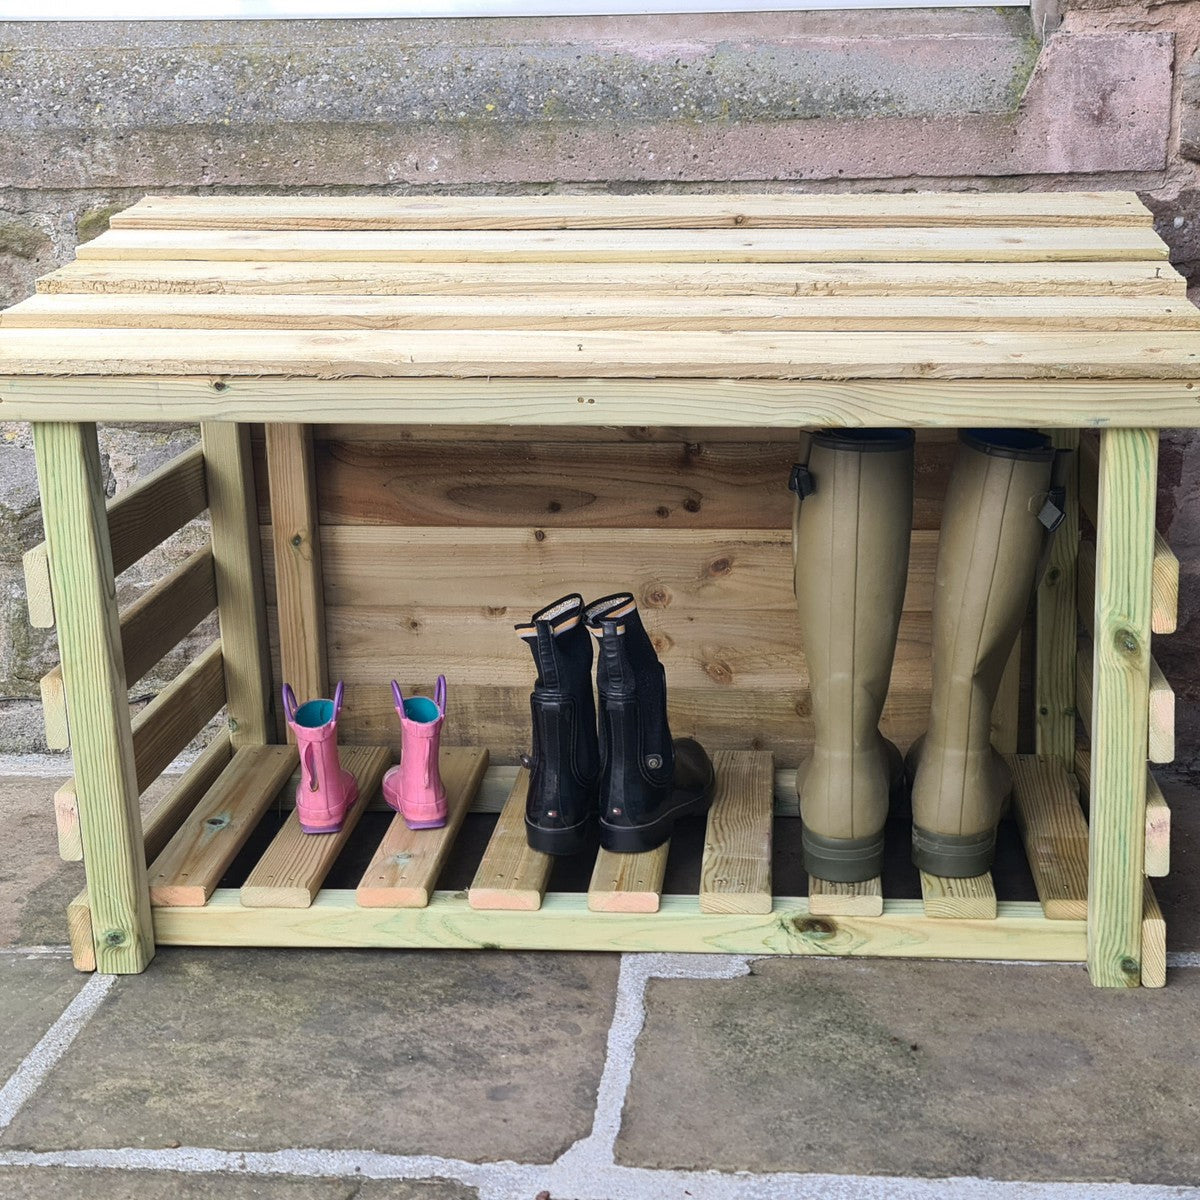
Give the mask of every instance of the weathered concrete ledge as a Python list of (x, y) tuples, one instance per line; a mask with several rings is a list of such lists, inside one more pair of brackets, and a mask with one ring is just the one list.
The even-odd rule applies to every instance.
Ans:
[(819, 14), (676, 18), (668, 28), (655, 18), (478, 21), (304, 22), (79, 26), (0, 25), (0, 176), (24, 188), (499, 184), (531, 181), (787, 180), (1154, 171), (1164, 168), (1168, 151), (1172, 42), (1169, 33), (1056, 34), (1039, 53), (1023, 9)]

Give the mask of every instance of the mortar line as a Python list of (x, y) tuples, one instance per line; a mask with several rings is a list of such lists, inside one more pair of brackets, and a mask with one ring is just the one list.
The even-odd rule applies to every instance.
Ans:
[(33, 1048), (25, 1057), (0, 1090), (0, 1131), (6, 1129), (68, 1050), (75, 1039), (97, 1010), (116, 980), (116, 976), (96, 974), (89, 979)]

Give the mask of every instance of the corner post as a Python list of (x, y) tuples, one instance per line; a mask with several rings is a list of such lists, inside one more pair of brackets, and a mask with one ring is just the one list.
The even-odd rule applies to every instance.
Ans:
[(1137, 987), (1141, 981), (1146, 766), (1148, 739), (1152, 561), (1154, 544), (1158, 433), (1152, 429), (1112, 429), (1101, 434), (1097, 508), (1097, 553), (1095, 599), (1088, 909), (1088, 965), (1092, 982), (1098, 986)]
[(155, 953), (136, 773), (110, 541), (95, 424), (34, 423), (34, 438), (65, 688), (69, 704), (80, 827), (97, 969), (106, 973), (136, 973), (144, 969)]

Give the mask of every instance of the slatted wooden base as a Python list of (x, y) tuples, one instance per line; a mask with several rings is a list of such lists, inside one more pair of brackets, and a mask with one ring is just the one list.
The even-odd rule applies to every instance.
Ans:
[[(297, 759), (294, 747), (241, 748), (150, 867), (156, 939), (163, 944), (293, 946), (463, 947), (1010, 959), (1086, 961), (1087, 837), (1077, 787), (1059, 760), (1028, 755), (1011, 757), (1015, 807), (1039, 901), (997, 901), (990, 875), (962, 881), (921, 875), (923, 900), (885, 899), (880, 879), (842, 886), (811, 879), (808, 898), (772, 894), (772, 820), (796, 814), (791, 773), (775, 775), (771, 753), (726, 751), (715, 755), (716, 789), (708, 820), (697, 893), (662, 895), (671, 844), (642, 855), (597, 854), (587, 893), (546, 893), (554, 861), (527, 848), (523, 829), (528, 772), (501, 767), (489, 772), (486, 749), (446, 748), (441, 755), (451, 817), (442, 830), (412, 831), (394, 816), (355, 890), (321, 886), (365, 810), (384, 808), (379, 787), (391, 754), (381, 747), (343, 747), (342, 760), (359, 782), (360, 800), (341, 834), (317, 837), (301, 834), (292, 811), (239, 888), (219, 888), (219, 882), (272, 802), (290, 807)], [(500, 812), (468, 893), (435, 890), (466, 816), (470, 810)], [(1146, 883), (1142, 983), (1160, 987), (1165, 981), (1165, 926), (1154, 893)], [(72, 939), (78, 967), (92, 970), (90, 909), (85, 892), (72, 903)]]

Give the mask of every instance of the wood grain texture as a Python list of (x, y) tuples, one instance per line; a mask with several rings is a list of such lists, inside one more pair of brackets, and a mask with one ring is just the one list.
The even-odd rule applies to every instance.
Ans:
[(144, 822), (145, 857), (148, 865), (157, 859), (186, 820), (209, 792), (231, 760), (234, 751), (228, 731), (221, 731), (187, 769), (170, 791), (147, 816)]
[[(332, 382), (349, 376), (381, 379), (448, 378), (466, 381), (492, 377), (566, 380), (663, 378), (709, 380), (951, 380), (955, 379), (1138, 380), (1154, 379), (1192, 381), (1200, 377), (1200, 350), (1191, 331), (1081, 332), (930, 332), (918, 338), (903, 332), (730, 332), (714, 338), (712, 332), (487, 330), (405, 331), (273, 331), (223, 330), (23, 329), (0, 339), (0, 375), (304, 377)], [(641, 423), (659, 423), (648, 413)]]
[(339, 756), (342, 767), (354, 775), (358, 789), (357, 801), (346, 813), (340, 832), (319, 835), (307, 834), (301, 829), (297, 809), (293, 809), (260, 860), (253, 868), (240, 889), (241, 903), (248, 907), (304, 908), (311, 904), (329, 871), (349, 839), (381, 782), (392, 757), (386, 747), (341, 746)]
[[(127, 685), (132, 687), (216, 607), (216, 595), (212, 553), (207, 546), (195, 552), (157, 584), (141, 595), (122, 615), (120, 621), (121, 640)], [(48, 748), (65, 749), (69, 745), (68, 718), (61, 666), (56, 666), (40, 682)]]
[[(1159, 785), (1151, 772), (1147, 770), (1144, 873), (1151, 877), (1166, 877), (1170, 870), (1171, 811)], [(1086, 806), (1090, 798), (1090, 751), (1082, 746), (1077, 746), (1074, 763), (1075, 773), (1080, 789), (1081, 799)]]
[(1175, 738), (1176, 716), (1175, 693), (1156, 660), (1151, 656), (1149, 672), (1148, 723), (1148, 741), (1147, 756), (1151, 762), (1158, 764), (1172, 763), (1175, 759)]
[[(1151, 627), (1152, 633), (1165, 635), (1176, 632), (1178, 622), (1179, 560), (1156, 529), (1152, 562)], [(1078, 572), (1078, 615), (1090, 635), (1094, 626), (1095, 541), (1086, 539), (1080, 543)]]
[(149, 869), (151, 903), (164, 906), (204, 906), (234, 858), (288, 778), (296, 762), (295, 748), (284, 746), (241, 747), (202, 800), (190, 814)]
[(35, 425), (34, 441), (67, 694), (75, 712), (73, 757), (78, 790), (82, 843), (92, 911), (97, 966), (105, 972), (128, 973), (142, 971), (155, 953), (144, 863), (135, 747), (128, 707), (122, 701), (127, 692), (115, 595), (113, 560), (95, 426), (73, 424)]
[(1145, 799), (1150, 660), (1150, 611), (1158, 441), (1156, 429), (1105, 430), (1101, 436), (1098, 483), (1094, 646), (1092, 686), (1088, 964), (1092, 982), (1099, 986), (1138, 986), (1141, 972)]
[(1087, 948), (1083, 922), (1047, 922), (1037, 902), (1000, 903), (996, 920), (926, 919), (920, 901), (887, 901), (882, 917), (812, 918), (804, 898), (779, 897), (772, 914), (702, 914), (694, 897), (664, 896), (658, 914), (591, 913), (582, 894), (549, 894), (535, 920), (520, 912), (478, 911), (457, 893), (438, 892), (425, 909), (383, 910), (359, 908), (352, 890), (325, 889), (310, 908), (298, 910), (244, 909), (235, 889), (222, 889), (202, 908), (159, 908), (154, 911), (156, 937), (169, 945), (328, 947), (333, 944), (386, 948), (501, 949), (747, 954), (782, 954), (840, 957), (932, 958), (1082, 962)]
[(83, 843), (80, 825), (75, 776), (71, 776), (54, 792), (53, 803), (56, 827), (58, 855), (62, 861), (83, 861)]
[(93, 415), (111, 421), (261, 421), (268, 419), (324, 421), (333, 413), (373, 424), (467, 426), (637, 427), (796, 428), (815, 426), (909, 427), (917, 411), (926, 427), (943, 428), (985, 423), (1005, 427), (1081, 425), (1128, 420), (1131, 412), (1156, 427), (1195, 427), (1200, 424), (1194, 381), (1183, 377), (1116, 379), (1006, 379), (1004, 407), (996, 408), (993, 390), (974, 379), (752, 379), (723, 377), (712, 379), (510, 378), (498, 375), (469, 379), (340, 377), (332, 380), (232, 375), (213, 378), (216, 362), (206, 361), (204, 376), (125, 374), (117, 391), (94, 378), (0, 374), (0, 411), (6, 420), (81, 420)]
[(841, 916), (880, 917), (884, 910), (882, 880), (878, 876), (860, 883), (836, 883), (808, 876), (809, 911), (816, 916)]
[(55, 328), (322, 330), (558, 329), (563, 330), (701, 330), (844, 331), (1083, 330), (1200, 330), (1200, 310), (1185, 300), (1165, 297), (958, 296), (912, 296), (900, 307), (892, 297), (686, 296), (606, 293), (596, 297), (532, 296), (386, 296), (294, 295), (278, 296), (140, 293), (119, 295), (41, 293), (0, 314), (0, 329)]
[(428, 904), (466, 813), (471, 809), (489, 760), (488, 750), (465, 747), (449, 747), (442, 750), (439, 759), (439, 770), (447, 792), (448, 813), (446, 825), (439, 829), (412, 831), (399, 813), (395, 815), (356, 889), (357, 903), (363, 907), (401, 908), (424, 907)]
[(30, 625), (35, 628), (51, 628), (54, 624), (53, 597), (48, 556), (45, 542), (41, 542), (25, 552), (22, 557), (26, 604)]
[(1055, 448), (1065, 453), (1063, 479), (1065, 489), (1064, 518), (1053, 536), (1045, 571), (1038, 585), (1036, 595), (1034, 688), (1033, 700), (1036, 750), (1039, 754), (1056, 756), (1065, 767), (1071, 764), (1076, 736), (1075, 688), (1076, 678), (1076, 561), (1080, 529), (1077, 470), (1078, 430), (1053, 430), (1051, 434)]
[(1041, 903), (1048, 919), (1086, 920), (1088, 885), (1088, 829), (1080, 808), (1076, 790), (1058, 756), (1013, 755), (1007, 759), (1013, 775), (1014, 809), (1024, 842), (1027, 857)]
[(330, 695), (326, 655), (321, 541), (317, 534), (315, 479), (310, 426), (293, 424), (267, 424), (266, 442), (272, 517), (274, 590), (279, 611), (280, 645), (283, 681), (291, 685), (300, 703)]
[(469, 907), (476, 910), (537, 911), (541, 906), (552, 865), (551, 856), (531, 850), (527, 845), (524, 818), (529, 779), (528, 772), (522, 769), (517, 776), (468, 892)]
[(1166, 986), (1167, 964), (1167, 944), (1165, 919), (1149, 880), (1144, 880), (1143, 912), (1141, 926), (1142, 958), (1141, 983), (1143, 987), (1160, 988)]
[(363, 295), (488, 295), (498, 297), (533, 295), (706, 295), (714, 298), (762, 295), (781, 297), (846, 296), (1053, 296), (1185, 297), (1187, 280), (1169, 263), (1157, 259), (1140, 262), (1018, 263), (755, 263), (749, 264), (623, 263), (618, 265), (557, 263), (553, 272), (535, 264), (321, 262), (77, 261), (38, 279), (38, 294)]
[(112, 217), (112, 229), (376, 229), (743, 228), (902, 227), (927, 225), (1150, 226), (1152, 216), (1134, 192), (1115, 192), (921, 193), (850, 195), (757, 194), (705, 195), (506, 196), (481, 198), (464, 196), (224, 196), (218, 197), (150, 196)]
[(253, 467), (247, 426), (207, 421), (200, 426), (209, 504), (215, 580), (222, 643), (225, 650), (225, 660), (228, 726), (234, 746), (266, 744), (272, 731), (272, 686), (268, 654), (260, 540), (257, 527)]
[(1166, 261), (1168, 249), (1151, 227), (1064, 227), (1008, 226), (1002, 229), (921, 226), (899, 229), (884, 227), (868, 229), (738, 230), (485, 230), (481, 231), (401, 230), (146, 230), (112, 229), (77, 247), (78, 261), (112, 260), (289, 261), (602, 263), (611, 262), (971, 262)]
[(991, 920), (998, 916), (997, 901), (990, 873), (972, 878), (955, 878), (939, 877), (921, 870), (920, 875), (925, 917), (936, 919)]
[(96, 971), (96, 959), (91, 910), (86, 887), (67, 905), (67, 916), (68, 936), (73, 966), (77, 971), (89, 973)]
[(627, 913), (653, 913), (659, 910), (663, 883), (670, 847), (669, 841), (652, 850), (641, 853), (613, 853), (602, 848), (597, 855), (587, 893), (587, 904), (589, 912)]
[(703, 913), (768, 913), (772, 906), (772, 826), (774, 810), (774, 760), (769, 752), (725, 752), (713, 754), (716, 785), (707, 821), (699, 888), (699, 908)]

